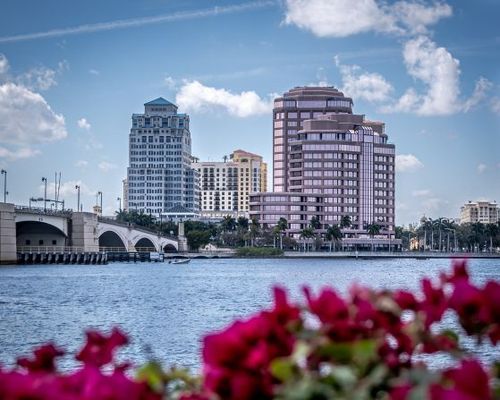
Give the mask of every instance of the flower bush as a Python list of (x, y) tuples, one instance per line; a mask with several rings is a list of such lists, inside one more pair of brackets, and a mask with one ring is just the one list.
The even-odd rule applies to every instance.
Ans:
[[(484, 365), (464, 350), (459, 338), (469, 335), (479, 342), (488, 341), (495, 347), (500, 340), (500, 284), (492, 280), (479, 287), (470, 282), (465, 262), (455, 262), (451, 274), (442, 273), (437, 282), (423, 278), (420, 292), (376, 290), (354, 285), (345, 298), (329, 287), (316, 294), (304, 287), (305, 304), (290, 303), (283, 288), (274, 288), (274, 306), (245, 320), (237, 321), (223, 331), (208, 335), (203, 340), (203, 368), (201, 377), (193, 377), (186, 371), (173, 368), (167, 369), (152, 361), (132, 372), (130, 365), (117, 363), (114, 356), (115, 349), (128, 343), (128, 339), (117, 327), (108, 335), (95, 331), (88, 331), (86, 343), (75, 358), (83, 364), (75, 371), (66, 373), (58, 371), (55, 359), (65, 353), (53, 344), (47, 344), (35, 350), (32, 358), (20, 358), (13, 369), (0, 368), (0, 399), (17, 400), (68, 399), (72, 400), (167, 399), (196, 400), (239, 399), (381, 399), (400, 400), (405, 399), (484, 400), (500, 398), (500, 359), (493, 365)], [(449, 354), (455, 361), (452, 366), (440, 369), (430, 368), (424, 360), (436, 353)], [(455, 312), (461, 331), (444, 330), (439, 323), (447, 312)]]

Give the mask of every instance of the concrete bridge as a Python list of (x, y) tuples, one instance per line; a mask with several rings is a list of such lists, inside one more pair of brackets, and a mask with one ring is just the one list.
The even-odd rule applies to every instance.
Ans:
[(155, 232), (145, 228), (123, 223), (110, 219), (99, 217), (95, 214), (86, 212), (58, 211), (47, 210), (16, 206), (8, 203), (0, 203), (0, 264), (9, 264), (17, 262), (17, 251), (61, 251), (75, 249), (84, 252), (107, 251), (107, 250), (128, 252), (139, 251), (174, 252), (187, 250), (184, 238), (162, 236)]

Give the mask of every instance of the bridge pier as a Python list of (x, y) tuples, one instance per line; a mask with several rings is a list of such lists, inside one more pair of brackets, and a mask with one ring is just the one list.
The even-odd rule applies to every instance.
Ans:
[(98, 218), (97, 214), (85, 212), (73, 212), (71, 219), (71, 238), (73, 247), (81, 247), (84, 252), (98, 251), (99, 247), (98, 232)]
[(17, 264), (16, 229), (14, 204), (4, 203), (0, 203), (0, 264)]

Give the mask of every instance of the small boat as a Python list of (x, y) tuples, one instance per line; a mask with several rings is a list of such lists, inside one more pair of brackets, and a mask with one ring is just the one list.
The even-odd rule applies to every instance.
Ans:
[(184, 258), (186, 259), (176, 259), (169, 261), (169, 264), (186, 264), (190, 262), (191, 260), (188, 258)]

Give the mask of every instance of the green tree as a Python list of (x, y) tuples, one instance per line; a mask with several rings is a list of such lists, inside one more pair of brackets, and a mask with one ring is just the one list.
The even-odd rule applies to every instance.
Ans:
[(235, 219), (232, 216), (228, 215), (226, 216), (225, 216), (221, 222), (221, 227), (224, 232), (232, 231), (236, 229), (237, 223)]
[[(367, 232), (372, 239), (374, 238), (374, 236), (379, 234), (381, 229), (381, 226), (373, 222), (367, 226)], [(371, 244), (372, 252), (373, 250), (373, 240)]]
[(497, 224), (489, 223), (490, 224), (486, 224), (485, 229), (484, 228), (485, 234), (489, 237), (489, 241), (490, 245), (489, 248), (491, 253), (493, 250), (493, 238), (497, 236), (500, 230)]
[(330, 253), (332, 249), (332, 241), (334, 244), (334, 250), (336, 250), (336, 243), (341, 240), (343, 235), (340, 228), (337, 224), (333, 224), (335, 225), (327, 226), (326, 229), (325, 237), (330, 243)]
[(190, 230), (186, 235), (187, 241), (189, 246), (191, 250), (196, 251), (198, 251), (200, 247), (207, 245), (210, 241), (210, 232), (207, 230), (203, 231), (197, 230)]
[(349, 215), (343, 215), (340, 222), (340, 227), (341, 229), (348, 228), (350, 227), (352, 223), (351, 218)]
[(257, 219), (256, 218), (252, 218), (250, 221), (249, 230), (249, 234), (251, 242), (251, 244), (252, 248), (255, 244), (255, 240), (258, 236), (260, 232), (260, 225)]

